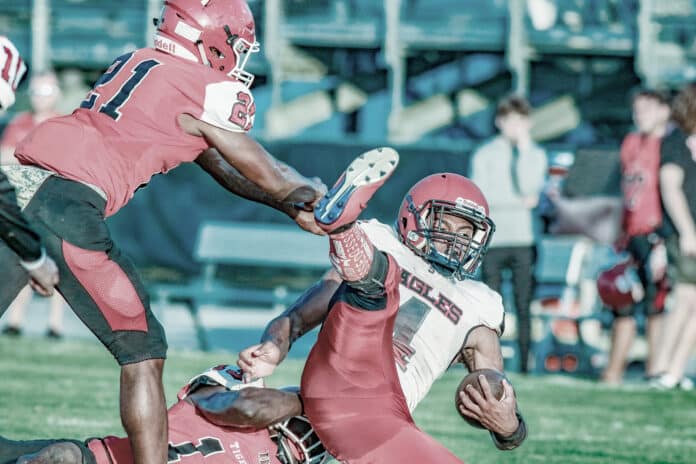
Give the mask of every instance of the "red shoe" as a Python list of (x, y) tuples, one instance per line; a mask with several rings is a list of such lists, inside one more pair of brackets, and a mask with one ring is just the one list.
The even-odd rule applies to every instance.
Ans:
[(335, 184), (320, 201), (315, 210), (315, 220), (320, 227), (328, 232), (334, 231), (357, 220), (359, 216), (376, 190), (383, 185), (398, 165), (399, 155), (394, 149), (387, 147), (381, 147), (361, 154), (351, 163)]

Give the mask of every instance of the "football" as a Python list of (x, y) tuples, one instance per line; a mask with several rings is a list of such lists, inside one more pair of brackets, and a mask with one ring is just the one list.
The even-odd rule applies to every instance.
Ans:
[(481, 374), (485, 376), (489, 384), (494, 397), (499, 400), (503, 397), (504, 389), (502, 381), (507, 379), (503, 373), (494, 369), (480, 369), (472, 372), (465, 376), (460, 383), (455, 392), (455, 406), (461, 417), (471, 425), (478, 428), (484, 428), (479, 421), (466, 416), (461, 413), (460, 408), (461, 401), (459, 395), (470, 383), (478, 392), (482, 394), (482, 390), (478, 378)]

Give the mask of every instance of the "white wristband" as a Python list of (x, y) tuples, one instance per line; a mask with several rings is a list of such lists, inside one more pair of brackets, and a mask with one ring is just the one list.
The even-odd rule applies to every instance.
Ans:
[(42, 266), (43, 266), (46, 261), (47, 256), (44, 248), (42, 246), (41, 251), (41, 256), (36, 260), (27, 262), (27, 261), (20, 260), (20, 263), (24, 269), (30, 272), (36, 270)]

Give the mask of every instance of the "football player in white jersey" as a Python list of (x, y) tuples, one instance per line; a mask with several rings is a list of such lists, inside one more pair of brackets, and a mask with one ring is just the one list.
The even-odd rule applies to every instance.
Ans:
[[(249, 378), (268, 376), (284, 358), (295, 340), (322, 322), (326, 321), (304, 369), (302, 391), (306, 408), (309, 397), (334, 400), (354, 388), (347, 402), (353, 404), (374, 379), (362, 377), (355, 372), (369, 372), (375, 358), (379, 369), (380, 347), (384, 344), (395, 363), (394, 375), (401, 387), (389, 392), (408, 406), (401, 419), (412, 423), (410, 413), (428, 392), (434, 381), (452, 365), (461, 362), (471, 371), (484, 368), (504, 370), (499, 338), (503, 331), (504, 313), (501, 296), (473, 278), (481, 262), (496, 227), (488, 216), (488, 205), (482, 193), (468, 178), (452, 173), (434, 174), (421, 180), (410, 189), (402, 202), (394, 228), (374, 220), (354, 222), (374, 192), (390, 175), (399, 159), (395, 151), (386, 148), (369, 151), (355, 160), (315, 211), (317, 223), (330, 234), (330, 257), (334, 268), (286, 311), (268, 324), (260, 343), (241, 351), (238, 363)], [(462, 414), (477, 420), (490, 431), (495, 445), (501, 449), (514, 449), (526, 438), (526, 426), (518, 411), (512, 387), (505, 382), (506, 395), (500, 400), (468, 390), (462, 397)], [(343, 452), (350, 446), (335, 442), (326, 428), (342, 428), (317, 412), (313, 418), (311, 405), (308, 414), (328, 450), (347, 462), (361, 462), (392, 454), (394, 450), (367, 449), (358, 457)], [(365, 328), (364, 318), (384, 312), (381, 323), (390, 333), (390, 344), (378, 343), (373, 327)], [(323, 411), (342, 408), (320, 402), (315, 409)], [(342, 337), (342, 328), (351, 334)], [(392, 409), (401, 410), (399, 401)]]

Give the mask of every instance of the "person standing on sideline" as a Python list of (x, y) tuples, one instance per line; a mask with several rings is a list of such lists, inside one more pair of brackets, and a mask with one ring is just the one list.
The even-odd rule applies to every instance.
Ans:
[[(636, 131), (630, 133), (624, 138), (621, 148), (621, 181), (623, 200), (622, 234), (616, 249), (627, 251), (637, 268), (637, 273), (644, 290), (644, 310), (647, 317), (646, 335), (648, 346), (645, 375), (649, 378), (656, 374), (655, 356), (661, 334), (665, 299), (668, 288), (666, 277), (666, 250), (662, 239), (658, 232), (663, 222), (659, 186), (660, 147), (663, 138), (667, 132), (670, 116), (669, 95), (655, 90), (641, 90), (632, 97), (632, 110)], [(634, 304), (623, 307), (612, 308), (615, 314), (612, 330), (612, 338), (608, 364), (600, 377), (607, 384), (619, 384), (622, 379), (628, 354), (636, 334), (636, 311), (640, 305)]]
[[(60, 115), (56, 110), (56, 106), (60, 100), (61, 92), (56, 76), (51, 70), (32, 75), (29, 84), (29, 92), (31, 104), (31, 110), (19, 114), (7, 125), (0, 140), (0, 165), (15, 165), (19, 162), (14, 156), (15, 149), (21, 140), (43, 121)], [(31, 290), (28, 285), (19, 294), (8, 311), (8, 322), (1, 332), (6, 335), (20, 335), (24, 318), (32, 296)], [(47, 336), (51, 338), (60, 338), (62, 333), (62, 325), (64, 309), (64, 302), (60, 294), (56, 293), (51, 297)]]
[(674, 130), (662, 143), (660, 175), (660, 188), (666, 213), (666, 221), (675, 232), (666, 239), (668, 259), (668, 272), (674, 284), (675, 305), (665, 322), (665, 333), (674, 335), (663, 337), (657, 361), (659, 367), (665, 366), (664, 373), (654, 380), (652, 384), (659, 388), (672, 388), (693, 389), (693, 383), (685, 375), (685, 370), (696, 343), (696, 84), (690, 84), (681, 90), (675, 98), (672, 107), (673, 118), (682, 130)]
[(497, 292), (501, 291), (502, 273), (506, 268), (511, 271), (515, 305), (517, 314), (517, 331), (521, 373), (527, 373), (531, 340), (529, 307), (534, 287), (533, 272), (536, 257), (534, 211), (544, 184), (547, 167), (546, 151), (533, 141), (531, 135), (531, 107), (525, 99), (517, 96), (511, 96), (501, 100), (496, 108), (495, 125), (501, 133), (480, 147), (472, 156), (470, 174), (471, 179), (479, 186), (488, 200), (491, 218), (497, 225), (497, 232), (482, 265), (482, 277), (484, 282)]

